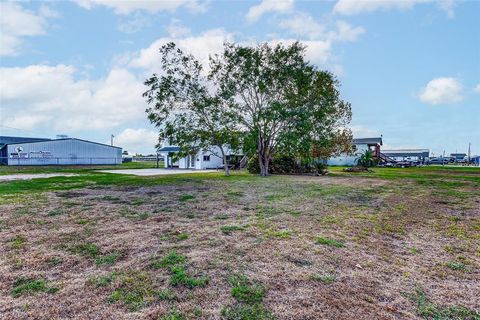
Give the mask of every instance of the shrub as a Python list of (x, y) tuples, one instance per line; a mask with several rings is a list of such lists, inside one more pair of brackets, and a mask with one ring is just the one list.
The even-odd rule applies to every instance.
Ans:
[(297, 167), (296, 162), (294, 158), (289, 156), (278, 156), (280, 157), (276, 157), (271, 161), (270, 168), (270, 172), (272, 173), (283, 174), (292, 173), (296, 172), (298, 168)]
[(258, 160), (258, 156), (255, 155), (255, 156), (250, 157), (247, 164), (247, 169), (249, 173), (255, 174), (259, 174), (260, 172), (260, 168)]

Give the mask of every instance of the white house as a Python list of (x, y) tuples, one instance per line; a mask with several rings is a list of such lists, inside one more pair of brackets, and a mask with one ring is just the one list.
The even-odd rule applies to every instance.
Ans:
[(380, 157), (380, 148), (383, 144), (382, 137), (375, 137), (373, 138), (354, 138), (352, 142), (354, 150), (352, 154), (342, 154), (336, 157), (329, 158), (327, 161), (327, 165), (338, 166), (351, 166), (356, 165), (359, 157), (367, 150), (372, 150), (375, 156)]
[[(214, 169), (223, 168), (224, 164), (220, 149), (218, 147), (214, 147), (209, 150), (199, 149), (197, 153), (181, 158), (175, 159), (174, 154), (179, 152), (180, 148), (176, 146), (165, 145), (158, 150), (158, 153), (164, 157), (164, 164), (165, 168), (176, 167), (180, 169)], [(225, 146), (228, 161), (232, 164), (236, 163), (240, 155), (234, 152)]]

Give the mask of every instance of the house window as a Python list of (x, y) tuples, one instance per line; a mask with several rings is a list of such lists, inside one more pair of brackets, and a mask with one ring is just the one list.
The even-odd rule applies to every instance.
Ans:
[(203, 161), (207, 161), (206, 162), (210, 161), (210, 155), (204, 155), (203, 157)]

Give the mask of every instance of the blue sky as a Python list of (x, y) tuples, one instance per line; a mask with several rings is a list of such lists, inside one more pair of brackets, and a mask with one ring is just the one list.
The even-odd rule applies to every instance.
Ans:
[(224, 41), (252, 44), (265, 41), (290, 43), (298, 39), (307, 45), (307, 58), (320, 67), (335, 72), (342, 84), (341, 91), (343, 98), (352, 103), (353, 117), (351, 127), (356, 137), (383, 136), (385, 148), (428, 148), (435, 153), (466, 152), (470, 141), (473, 153), (480, 154), (480, 13), (480, 1), (429, 0), (380, 1), (376, 0), (296, 1), (212, 1), (204, 2), (192, 0), (164, 1), (131, 1), (79, 0), (75, 1), (41, 1), (1, 2), (0, 25), (0, 135), (14, 135), (52, 137), (61, 134), (107, 143), (111, 134), (115, 134), (115, 143), (131, 152), (152, 152), (156, 139), (155, 129), (150, 125), (144, 112), (146, 105), (140, 94), (144, 91), (143, 80), (158, 69), (158, 48), (167, 41), (175, 41), (202, 61), (206, 61), (209, 54), (220, 52)]

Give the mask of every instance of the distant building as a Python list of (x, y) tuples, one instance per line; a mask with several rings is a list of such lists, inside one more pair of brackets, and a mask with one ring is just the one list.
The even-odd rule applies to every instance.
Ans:
[(474, 155), (476, 156), (471, 156), (470, 158), (470, 162), (477, 165), (477, 166), (480, 165), (480, 155)]
[(451, 153), (450, 156), (452, 162), (459, 162), (464, 161), (467, 156), (467, 154), (465, 153)]
[(122, 148), (75, 138), (57, 139), (28, 138), (20, 137), (10, 137), (0, 136), (0, 163), (10, 165), (81, 165), (120, 164), (122, 161)]
[(354, 138), (352, 141), (353, 146), (353, 150), (352, 154), (342, 154), (338, 156), (329, 158), (327, 161), (327, 165), (342, 166), (351, 166), (356, 165), (359, 157), (367, 150), (371, 150), (376, 157), (380, 156), (380, 148), (383, 144), (382, 137), (375, 137), (371, 138)]
[[(164, 164), (165, 168), (176, 167), (182, 169), (215, 169), (224, 167), (224, 162), (219, 148), (217, 147), (211, 148), (214, 150), (208, 150), (200, 149), (194, 154), (179, 158), (174, 155), (180, 151), (179, 146), (172, 146), (164, 143), (164, 146), (157, 151), (164, 159)], [(230, 150), (226, 145), (225, 147), (229, 164), (235, 164), (241, 159), (242, 155)]]
[(382, 150), (382, 154), (389, 158), (394, 160), (398, 162), (414, 162), (425, 163), (429, 161), (430, 153), (429, 149), (397, 149), (395, 150)]

